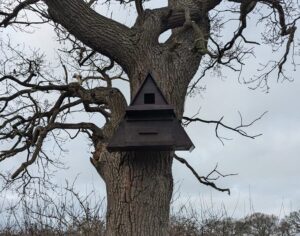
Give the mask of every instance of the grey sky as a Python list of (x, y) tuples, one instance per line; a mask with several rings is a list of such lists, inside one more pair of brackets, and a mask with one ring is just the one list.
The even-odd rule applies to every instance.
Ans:
[[(253, 126), (248, 129), (249, 133), (264, 133), (261, 137), (251, 140), (227, 131), (223, 132), (224, 136), (234, 139), (225, 142), (224, 147), (215, 136), (213, 125), (199, 123), (190, 125), (187, 129), (196, 147), (192, 153), (184, 152), (177, 152), (180, 156), (184, 157), (203, 175), (209, 173), (218, 162), (220, 172), (226, 173), (236, 173), (240, 175), (219, 180), (219, 186), (228, 187), (232, 190), (231, 197), (199, 184), (189, 171), (181, 164), (174, 160), (174, 181), (180, 188), (180, 198), (175, 202), (176, 206), (189, 201), (197, 208), (203, 207), (203, 201), (209, 206), (212, 201), (217, 206), (224, 203), (229, 213), (238, 217), (249, 213), (253, 210), (281, 215), (300, 208), (300, 112), (298, 100), (300, 96), (300, 87), (299, 72), (289, 68), (295, 81), (291, 83), (286, 81), (282, 83), (272, 80), (270, 93), (266, 94), (258, 90), (253, 91), (237, 81), (237, 74), (228, 71), (224, 71), (225, 80), (209, 75), (202, 82), (208, 88), (201, 95), (194, 98), (188, 98), (186, 102), (186, 114), (194, 114), (201, 108), (199, 114), (200, 118), (217, 120), (224, 116), (224, 123), (237, 125), (239, 120), (238, 111), (241, 112), (245, 121), (251, 121), (267, 110), (267, 115)], [(90, 151), (84, 138), (66, 144), (69, 151), (63, 159), (70, 168), (66, 170), (59, 170), (54, 178), (55, 181), (60, 182), (65, 178), (72, 180), (80, 173), (77, 183), (77, 189), (88, 192), (94, 186), (104, 197), (105, 191), (105, 185), (89, 161)], [(0, 37), (5, 37), (6, 33), (10, 32), (14, 41), (29, 43), (40, 48), (52, 57), (56, 46), (53, 34), (48, 28), (43, 28), (30, 35), (19, 33), (14, 33), (10, 30), (2, 32)], [(133, 12), (128, 15), (119, 5), (112, 5), (109, 11), (103, 7), (103, 13), (110, 15), (113, 10), (113, 17), (128, 24), (132, 24)], [(252, 74), (256, 72), (256, 60), (249, 60), (247, 67), (247, 74)], [(263, 48), (258, 51), (257, 57), (271, 56), (269, 51)], [(152, 7), (157, 7), (160, 1), (150, 1)], [(250, 203), (249, 197), (252, 202), (252, 208)]]

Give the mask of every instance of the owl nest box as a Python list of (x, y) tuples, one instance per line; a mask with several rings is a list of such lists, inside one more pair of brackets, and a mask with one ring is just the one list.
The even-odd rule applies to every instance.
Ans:
[(181, 125), (175, 114), (173, 107), (169, 104), (152, 76), (148, 74), (131, 103), (127, 108), (125, 115), (111, 139), (106, 149), (111, 152), (124, 151), (161, 151), (192, 150), (194, 146), (191, 140)]

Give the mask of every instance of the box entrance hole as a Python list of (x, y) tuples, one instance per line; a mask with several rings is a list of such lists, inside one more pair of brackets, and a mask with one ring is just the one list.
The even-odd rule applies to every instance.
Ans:
[(153, 93), (145, 93), (144, 96), (144, 104), (155, 104), (155, 94)]

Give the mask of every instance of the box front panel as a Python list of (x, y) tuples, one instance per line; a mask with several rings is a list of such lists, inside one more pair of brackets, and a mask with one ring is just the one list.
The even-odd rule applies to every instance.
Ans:
[(168, 121), (141, 121), (127, 122), (125, 127), (126, 145), (131, 146), (170, 146), (174, 145), (173, 133), (172, 124), (174, 122), (166, 120)]

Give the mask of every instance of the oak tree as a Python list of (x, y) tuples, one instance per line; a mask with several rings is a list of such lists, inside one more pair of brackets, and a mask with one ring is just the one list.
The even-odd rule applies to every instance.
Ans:
[[(216, 168), (207, 176), (200, 176), (185, 159), (176, 155), (172, 152), (144, 152), (110, 153), (106, 150), (107, 144), (123, 116), (127, 105), (123, 92), (115, 87), (115, 80), (121, 80), (129, 84), (131, 97), (134, 96), (148, 72), (152, 73), (168, 101), (174, 106), (177, 117), (185, 126), (194, 121), (216, 124), (216, 135), (222, 141), (218, 131), (222, 127), (254, 139), (257, 135), (249, 135), (244, 129), (253, 123), (245, 124), (242, 119), (240, 124), (233, 128), (225, 124), (221, 120), (205, 120), (198, 117), (184, 117), (185, 97), (198, 92), (200, 80), (205, 77), (208, 71), (228, 68), (239, 73), (247, 66), (247, 58), (254, 55), (254, 49), (267, 44), (272, 52), (277, 52), (281, 54), (276, 61), (271, 55), (268, 61), (263, 61), (257, 75), (248, 76), (246, 83), (251, 83), (252, 88), (269, 89), (268, 81), (274, 77), (279, 80), (290, 79), (285, 73), (285, 63), (292, 63), (295, 52), (295, 35), (297, 23), (300, 17), (298, 0), (168, 0), (165, 7), (150, 9), (144, 7), (146, 1), (149, 6), (150, 0), (108, 0), (104, 1), (90, 0), (24, 0), (12, 1), (0, 1), (0, 26), (3, 33), (8, 27), (24, 33), (38, 25), (47, 24), (52, 27), (61, 46), (59, 60), (64, 72), (63, 76), (57, 76), (50, 68), (39, 51), (34, 51), (29, 54), (17, 48), (9, 41), (1, 40), (0, 103), (0, 139), (2, 143), (0, 157), (0, 162), (13, 158), (20, 161), (19, 167), (7, 176), (1, 174), (8, 182), (20, 180), (26, 186), (38, 179), (37, 174), (30, 171), (30, 166), (36, 164), (42, 169), (55, 162), (44, 147), (46, 142), (51, 138), (60, 144), (62, 137), (75, 138), (80, 132), (88, 136), (93, 147), (91, 162), (106, 183), (107, 197), (106, 235), (168, 235), (170, 203), (173, 189), (172, 163), (175, 158), (190, 169), (200, 182), (222, 191), (230, 190), (215, 186), (213, 174), (220, 174)], [(99, 13), (104, 3), (109, 4), (115, 2), (136, 10), (136, 18), (133, 25), (126, 25)], [(105, 124), (85, 121), (72, 123), (72, 115), (76, 112), (102, 116)], [(259, 40), (248, 30), (248, 26), (257, 23), (262, 30)], [(171, 30), (171, 36), (164, 42), (159, 41), (160, 34)], [(201, 75), (194, 77), (199, 68)], [(78, 81), (72, 83), (72, 76)], [(76, 131), (74, 137), (70, 131)]]

